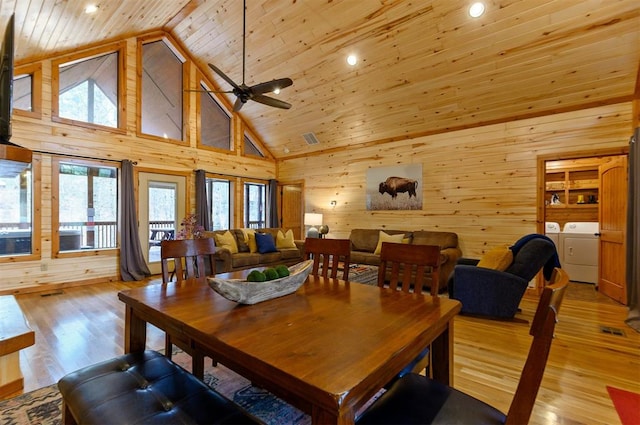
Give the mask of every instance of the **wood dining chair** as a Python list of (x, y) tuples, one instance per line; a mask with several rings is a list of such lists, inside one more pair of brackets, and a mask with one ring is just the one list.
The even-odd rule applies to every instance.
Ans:
[[(175, 283), (179, 285), (195, 283), (196, 284), (206, 284), (207, 274), (215, 274), (215, 261), (213, 255), (216, 251), (215, 243), (212, 238), (202, 238), (200, 239), (166, 240), (161, 241), (161, 264), (163, 284), (167, 284), (175, 279)], [(192, 373), (201, 380), (204, 375), (204, 355), (192, 346), (191, 342), (171, 333), (167, 332), (165, 336), (165, 354), (170, 360), (172, 356), (172, 345), (176, 345), (192, 357)], [(170, 269), (170, 263), (174, 264), (173, 270)]]
[(465, 424), (472, 423), (495, 424), (527, 424), (530, 418), (544, 373), (548, 358), (560, 307), (569, 282), (569, 277), (563, 269), (556, 268), (553, 273), (550, 284), (543, 289), (530, 329), (533, 339), (518, 385), (507, 414), (467, 394), (418, 374), (407, 374), (400, 379), (357, 419), (356, 424), (429, 424), (434, 423), (451, 424), (456, 423)]
[[(333, 279), (339, 278), (348, 282), (350, 263), (350, 257), (351, 247), (349, 239), (334, 239), (306, 238), (305, 243), (305, 258), (314, 260), (311, 274), (316, 275), (320, 275), (325, 278), (329, 277)], [(342, 270), (342, 276), (338, 276), (339, 270)]]
[[(441, 261), (441, 248), (435, 245), (409, 244), (383, 242), (381, 246), (380, 263), (378, 271), (378, 287), (387, 287), (393, 290), (400, 290), (404, 292), (412, 292), (421, 293), (424, 287), (426, 274), (430, 274), (431, 281), (430, 286), (430, 294), (438, 297), (439, 283), (439, 272)], [(387, 388), (404, 375), (413, 372), (417, 373), (425, 370), (429, 375), (430, 353), (430, 346), (423, 351), (390, 382), (385, 387)]]
[(441, 261), (441, 250), (439, 246), (431, 245), (420, 245), (384, 242), (381, 247), (380, 262), (378, 273), (378, 286), (383, 287), (388, 286), (392, 289), (401, 290), (405, 292), (422, 292), (425, 283), (425, 275), (430, 274), (430, 293), (434, 296), (438, 296), (439, 286), (439, 273)]

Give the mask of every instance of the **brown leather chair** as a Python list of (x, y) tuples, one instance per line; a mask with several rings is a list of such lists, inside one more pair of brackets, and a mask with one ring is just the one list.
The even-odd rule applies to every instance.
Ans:
[[(171, 282), (174, 277), (176, 285), (195, 284), (207, 284), (206, 278), (208, 273), (215, 270), (215, 261), (212, 257), (216, 250), (214, 240), (210, 237), (200, 239), (166, 240), (161, 241), (161, 261), (162, 275), (164, 284)], [(167, 332), (165, 339), (165, 354), (170, 360), (172, 356), (172, 348), (174, 344), (192, 356), (192, 373), (202, 380), (204, 373), (204, 355), (192, 346), (191, 341), (186, 340)], [(170, 270), (169, 263), (174, 263), (174, 269)]]
[[(335, 279), (337, 278), (348, 281), (351, 247), (349, 239), (334, 239), (306, 238), (305, 243), (305, 257), (307, 260), (313, 258), (314, 261), (311, 274)], [(339, 269), (342, 269), (342, 277), (338, 276)]]
[[(439, 272), (441, 261), (441, 251), (439, 246), (431, 245), (419, 245), (396, 243), (383, 242), (381, 247), (380, 264), (378, 274), (378, 286), (384, 287), (388, 284), (391, 289), (399, 289), (405, 292), (414, 291), (421, 292), (425, 282), (425, 274), (430, 273), (431, 280), (430, 285), (430, 293), (434, 296), (438, 296), (439, 284)], [(415, 289), (420, 287), (419, 291)]]
[(553, 273), (550, 285), (544, 288), (530, 329), (533, 340), (515, 393), (507, 415), (488, 404), (446, 385), (417, 374), (407, 374), (400, 379), (362, 414), (355, 423), (362, 425), (367, 424), (419, 424), (442, 423), (527, 424), (530, 418), (547, 362), (553, 337), (559, 309), (569, 281), (567, 273), (557, 267)]

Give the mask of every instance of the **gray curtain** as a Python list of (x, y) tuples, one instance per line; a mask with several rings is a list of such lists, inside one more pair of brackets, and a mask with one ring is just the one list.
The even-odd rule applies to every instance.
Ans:
[(196, 212), (197, 224), (201, 226), (207, 231), (212, 230), (210, 207), (206, 190), (206, 171), (202, 170), (196, 170), (196, 180), (195, 184), (196, 196)]
[(640, 161), (638, 151), (638, 144), (640, 141), (640, 128), (637, 128), (631, 139), (629, 149), (629, 156), (628, 201), (627, 234), (626, 282), (627, 284), (627, 297), (629, 309), (629, 313), (626, 323), (640, 333), (640, 274), (638, 265), (640, 262), (640, 249), (639, 245), (640, 223)]
[(268, 196), (269, 198), (269, 211), (267, 219), (268, 221), (268, 226), (273, 228), (280, 227), (280, 224), (278, 216), (277, 199), (277, 193), (278, 183), (276, 179), (271, 179), (268, 186), (269, 190)]
[(134, 193), (133, 164), (130, 160), (123, 160), (121, 169), (122, 175), (121, 185), (122, 189), (121, 245), (120, 250), (120, 269), (121, 279), (125, 281), (141, 280), (151, 274), (145, 262), (138, 234), (138, 223), (136, 205)]

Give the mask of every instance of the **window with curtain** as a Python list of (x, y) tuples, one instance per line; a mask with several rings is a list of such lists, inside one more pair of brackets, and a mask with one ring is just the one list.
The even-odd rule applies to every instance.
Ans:
[(266, 185), (262, 183), (250, 182), (244, 183), (244, 226), (248, 228), (262, 228), (266, 227), (266, 214), (267, 208), (266, 189)]
[(183, 140), (183, 58), (178, 57), (173, 48), (164, 40), (153, 41), (142, 45), (141, 112), (141, 132), (167, 139)]
[(233, 182), (227, 179), (217, 178), (207, 178), (207, 189), (208, 203), (211, 209), (211, 218), (212, 230), (221, 230), (231, 228), (234, 222), (233, 211)]
[(75, 251), (86, 249), (109, 249), (117, 247), (118, 187), (118, 169), (112, 166), (84, 161), (76, 161), (56, 160), (54, 171), (54, 188), (58, 195), (53, 207), (57, 209), (54, 220), (53, 226), (58, 229), (58, 237), (54, 245), (58, 247), (56, 252)]

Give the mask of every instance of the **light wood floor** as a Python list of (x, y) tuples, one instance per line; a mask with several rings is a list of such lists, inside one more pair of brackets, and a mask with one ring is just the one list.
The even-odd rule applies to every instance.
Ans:
[[(620, 424), (619, 419), (606, 390), (607, 385), (640, 393), (640, 334), (625, 325), (627, 309), (597, 293), (592, 285), (572, 283), (562, 307), (550, 358), (531, 422), (535, 424)], [(16, 297), (36, 334), (36, 344), (21, 352), (21, 362), (25, 379), (25, 392), (55, 383), (64, 375), (85, 366), (121, 354), (123, 349), (124, 306), (117, 298), (117, 291), (147, 283), (118, 282), (72, 288), (46, 293), (23, 294)], [(514, 323), (459, 316), (455, 319), (454, 332), (455, 349), (454, 386), (506, 411), (509, 405), (529, 346), (528, 324), (534, 313), (537, 300), (525, 299), (521, 305), (522, 311)], [(148, 330), (148, 347), (154, 349), (163, 348), (165, 335), (154, 327)], [(622, 330), (624, 334), (620, 336), (601, 332), (600, 325)]]

